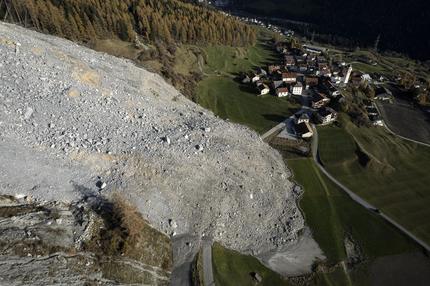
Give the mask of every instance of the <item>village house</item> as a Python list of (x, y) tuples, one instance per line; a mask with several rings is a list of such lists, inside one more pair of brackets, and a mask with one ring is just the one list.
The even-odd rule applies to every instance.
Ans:
[(328, 65), (329, 64), (323, 63), (319, 63), (318, 65), (318, 69), (316, 73), (318, 75), (327, 77), (331, 77), (332, 75), (331, 71)]
[(331, 81), (325, 80), (322, 84), (322, 88), (326, 94), (327, 93), (329, 96), (334, 97), (338, 97), (336, 96), (340, 95), (340, 91), (335, 87)]
[(298, 82), (296, 84), (291, 86), (291, 93), (294, 95), (302, 95), (303, 90), (303, 86), (302, 83)]
[(293, 83), (297, 81), (297, 74), (295, 73), (282, 73), (282, 80), (287, 83)]
[(319, 75), (321, 75), (321, 76), (330, 78), (332, 75), (331, 71), (329, 70), (331, 69), (323, 69), (325, 70), (321, 70), (319, 71)]
[(265, 71), (265, 70), (261, 68), (257, 68), (257, 74), (261, 76), (259, 77), (266, 77), (267, 75), (267, 71)]
[(289, 95), (289, 91), (288, 87), (278, 87), (280, 88), (276, 88), (276, 95), (279, 97), (284, 97)]
[(382, 126), (380, 127), (384, 126), (383, 120), (381, 118), (379, 114), (377, 115), (369, 115), (369, 119), (375, 127), (376, 126)]
[(294, 128), (295, 128), (296, 135), (301, 137), (302, 138), (306, 139), (307, 138), (311, 138), (313, 135), (313, 131), (309, 123), (307, 122), (301, 122), (303, 123), (296, 124)]
[(361, 76), (360, 78), (356, 77), (352, 77), (351, 79), (351, 83), (355, 86), (357, 87), (361, 85), (362, 81)]
[(295, 65), (295, 60), (294, 56), (290, 55), (286, 55), (284, 58), (285, 65), (286, 67), (290, 67)]
[(324, 95), (324, 94), (317, 92), (312, 95), (312, 108), (318, 109), (323, 107), (329, 103), (330, 101), (331, 100)]
[(284, 85), (284, 81), (282, 80), (273, 80), (271, 84), (272, 88), (275, 90), (280, 87), (283, 87)]
[(304, 122), (309, 123), (310, 121), (310, 117), (308, 113), (304, 112), (302, 113), (296, 113), (295, 116), (296, 120), (296, 124), (299, 124)]
[(296, 56), (295, 58), (297, 63), (299, 64), (302, 63), (306, 63), (307, 61), (306, 59), (308, 58), (305, 56)]
[(257, 86), (258, 87), (260, 85), (264, 83), (265, 82), (261, 79), (259, 80), (254, 83), (256, 87)]
[(361, 79), (365, 82), (371, 82), (372, 80), (371, 76), (368, 74), (363, 74), (361, 77)]
[(317, 59), (318, 63), (327, 63), (327, 59), (323, 56), (317, 56)]
[(264, 83), (260, 83), (257, 87), (258, 91), (259, 91), (259, 95), (265, 95), (269, 93), (270, 92), (270, 88), (265, 84)]
[(256, 82), (260, 81), (261, 78), (260, 75), (256, 74), (252, 74), (251, 79), (252, 83), (256, 83)]
[(319, 110), (318, 109), (317, 116), (317, 117), (319, 121), (323, 125), (325, 125), (331, 123), (336, 120), (337, 116), (337, 113), (332, 109), (328, 107), (327, 107)]
[(385, 101), (391, 101), (392, 99), (392, 92), (388, 89), (382, 86), (380, 86), (375, 89), (375, 98), (376, 100)]
[(248, 75), (244, 75), (242, 78), (241, 82), (245, 84), (250, 83), (251, 83), (251, 79)]
[(317, 57), (312, 54), (310, 54), (306, 56), (306, 60), (308, 64), (315, 63), (316, 63)]
[(367, 105), (366, 110), (369, 116), (370, 115), (379, 115), (379, 113), (376, 107), (372, 106), (368, 106)]
[(328, 70), (329, 68), (328, 64), (324, 62), (323, 63), (319, 62), (318, 63), (318, 68), (320, 71), (323, 70)]
[(351, 80), (351, 83), (355, 86), (360, 86), (363, 81), (362, 76), (363, 74), (362, 73), (358, 71), (354, 71), (351, 75), (350, 82)]
[(309, 65), (308, 68), (307, 73), (311, 74), (315, 74), (317, 69), (316, 65)]
[(339, 71), (333, 71), (331, 78), (330, 77), (331, 82), (337, 85), (341, 84), (342, 80), (342, 76), (341, 76)]
[(288, 45), (285, 43), (278, 43), (276, 46), (277, 53), (278, 52), (284, 54), (288, 53)]
[(310, 76), (308, 77), (309, 76), (305, 77), (305, 83), (306, 89), (309, 89), (310, 87), (314, 87), (318, 85), (319, 84), (319, 80), (318, 77), (312, 77)]
[(308, 65), (305, 61), (304, 63), (299, 63), (298, 66), (298, 71), (302, 72), (306, 72), (308, 69)]
[(270, 65), (269, 64), (268, 69), (269, 74), (272, 74), (280, 70), (281, 68), (281, 66), (279, 65)]

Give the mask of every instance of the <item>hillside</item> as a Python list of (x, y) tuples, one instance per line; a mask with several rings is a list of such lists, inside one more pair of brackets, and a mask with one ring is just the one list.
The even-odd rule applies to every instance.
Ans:
[(132, 60), (137, 64), (161, 75), (189, 98), (194, 99), (196, 84), (202, 76), (200, 71), (185, 75), (178, 72), (173, 68), (177, 57), (176, 51), (183, 45), (196, 45), (200, 47), (205, 47), (209, 45), (244, 46), (253, 45), (256, 41), (256, 32), (254, 28), (215, 10), (177, 0), (158, 1), (154, 0), (128, 0), (124, 1), (114, 0), (66, 0), (62, 1), (52, 0), (25, 0), (13, 0), (9, 1), (0, 1), (0, 19), (34, 29), (41, 32), (66, 38), (85, 45), (96, 50)]
[[(137, 67), (129, 61), (98, 53), (65, 40), (33, 32), (17, 26), (0, 23), (0, 135), (0, 168), (1, 194), (27, 196), (39, 201), (57, 201), (67, 203), (78, 201), (90, 194), (108, 198), (112, 193), (119, 193), (127, 200), (133, 203), (146, 221), (157, 230), (169, 236), (188, 237), (182, 246), (188, 251), (195, 251), (201, 236), (208, 236), (230, 248), (248, 253), (256, 254), (294, 245), (305, 224), (296, 203), (297, 193), (289, 179), (290, 175), (280, 154), (261, 141), (256, 133), (244, 127), (223, 121), (185, 98), (159, 76)], [(180, 255), (174, 262), (174, 267), (179, 267), (184, 258)]]
[(69, 0), (62, 1), (52, 0), (44, 0), (40, 1), (32, 0), (12, 0), (7, 2), (2, 1), (0, 7), (0, 18), (19, 23), (27, 27), (33, 27), (40, 31), (77, 41), (91, 41), (95, 39), (109, 39), (116, 36), (122, 40), (132, 42), (139, 40), (148, 42), (161, 41), (168, 44), (173, 42), (193, 44), (208, 44), (212, 43), (236, 46), (242, 46), (255, 42), (255, 31), (250, 27), (234, 19), (212, 10), (175, 0), (162, 1), (152, 0)]
[(332, 38), (338, 36), (350, 39), (349, 44), (354, 47), (358, 45), (363, 46), (373, 46), (378, 35), (381, 35), (379, 48), (400, 52), (421, 60), (429, 60), (430, 39), (424, 36), (424, 31), (429, 30), (430, 5), (428, 1), (420, 0), (411, 2), (407, 1), (367, 0), (363, 1), (317, 0), (230, 0), (229, 8), (248, 12), (259, 16), (263, 16), (302, 21), (316, 24), (316, 33), (332, 34), (331, 41), (335, 42)]

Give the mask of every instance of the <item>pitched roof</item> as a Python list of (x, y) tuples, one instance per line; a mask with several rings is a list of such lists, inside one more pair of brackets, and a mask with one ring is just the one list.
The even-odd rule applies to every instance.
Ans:
[(329, 108), (325, 108), (321, 109), (318, 111), (319, 115), (323, 116), (324, 117), (325, 117), (331, 114), (336, 114), (336, 113), (333, 109)]
[(314, 93), (312, 96), (312, 100), (315, 102), (317, 102), (327, 98), (324, 94), (317, 92), (319, 93)]
[(298, 124), (295, 127), (296, 133), (300, 134), (304, 134), (310, 132), (312, 132), (308, 123), (303, 122)]
[(291, 73), (285, 72), (287, 73), (282, 73), (282, 77), (285, 78), (297, 78), (297, 74), (295, 73)]
[(281, 88), (277, 88), (276, 90), (278, 93), (285, 92), (289, 92), (289, 91), (288, 87), (279, 87)]

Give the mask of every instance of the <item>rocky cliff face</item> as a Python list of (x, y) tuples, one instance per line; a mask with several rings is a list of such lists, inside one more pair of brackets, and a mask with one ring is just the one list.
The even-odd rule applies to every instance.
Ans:
[(29, 197), (19, 198), (8, 196), (0, 196), (0, 285), (115, 285), (120, 284), (169, 285), (172, 264), (171, 245), (169, 238), (150, 227), (146, 223), (133, 207), (118, 199), (112, 203), (95, 196), (86, 195), (82, 200), (73, 203), (49, 202), (38, 202)]
[(30, 196), (33, 200), (67, 202), (79, 201), (90, 192), (103, 197), (115, 192), (133, 202), (146, 220), (156, 229), (170, 236), (185, 234), (197, 237), (208, 236), (234, 249), (255, 254), (293, 243), (304, 223), (296, 204), (294, 186), (289, 180), (290, 175), (280, 155), (261, 140), (258, 135), (247, 128), (224, 121), (186, 99), (160, 77), (135, 66), (131, 62), (95, 52), (68, 41), (36, 33), (16, 26), (0, 23), (0, 162), (0, 190), (1, 194)]

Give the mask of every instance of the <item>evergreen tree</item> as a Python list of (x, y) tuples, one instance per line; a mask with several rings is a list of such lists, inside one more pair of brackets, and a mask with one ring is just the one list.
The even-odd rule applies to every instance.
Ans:
[[(86, 41), (95, 38), (108, 38), (117, 37), (126, 41), (134, 41), (136, 34), (148, 41), (161, 41), (168, 44), (175, 42), (190, 44), (220, 44), (236, 46), (242, 46), (255, 43), (256, 33), (253, 28), (231, 17), (226, 16), (216, 11), (200, 6), (176, 0), (166, 0), (162, 1), (156, 0), (10, 0), (13, 10), (17, 12), (14, 18), (21, 19), (25, 16), (29, 19), (29, 24), (39, 30), (44, 32), (66, 37), (70, 39)], [(5, 7), (0, 7), (0, 15), (5, 15)]]

